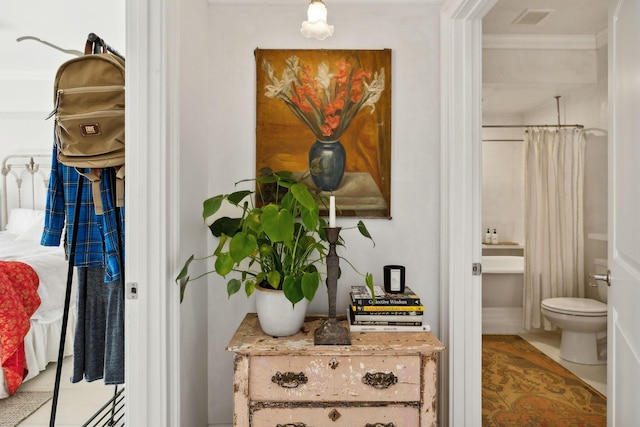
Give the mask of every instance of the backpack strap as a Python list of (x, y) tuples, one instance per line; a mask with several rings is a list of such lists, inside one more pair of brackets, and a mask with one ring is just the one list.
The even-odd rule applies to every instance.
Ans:
[[(83, 172), (76, 168), (77, 172), (91, 181), (93, 199), (94, 201), (94, 206), (96, 215), (103, 215), (103, 207), (101, 197), (101, 191), (100, 187), (101, 181), (101, 175), (102, 169), (92, 168), (87, 172)], [(115, 175), (116, 207), (124, 207), (124, 196), (125, 188), (124, 184), (125, 174), (125, 166), (123, 165), (115, 169)]]
[(116, 207), (124, 207), (124, 194), (125, 188), (124, 184), (125, 174), (125, 164), (115, 169), (117, 170), (115, 175), (116, 179)]
[(101, 169), (91, 169), (87, 172), (83, 172), (76, 168), (77, 172), (91, 181), (92, 185), (92, 192), (94, 204), (95, 211), (96, 215), (103, 215), (103, 207), (101, 197), (100, 182), (101, 184)]
[(88, 37), (87, 42), (86, 40), (84, 54), (86, 55), (91, 54), (100, 53), (100, 48), (102, 48), (102, 53), (106, 53), (107, 51), (104, 41), (100, 38), (94, 35), (96, 37)]

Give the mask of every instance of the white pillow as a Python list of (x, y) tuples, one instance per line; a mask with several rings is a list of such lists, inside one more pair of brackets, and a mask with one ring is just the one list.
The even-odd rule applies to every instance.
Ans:
[(40, 243), (43, 232), (44, 226), (44, 222), (36, 223), (31, 227), (27, 230), (18, 235), (15, 240), (18, 241), (29, 241), (33, 242)]
[(28, 231), (33, 227), (39, 225), (41, 229), (43, 228), (45, 215), (45, 210), (37, 210), (21, 208), (13, 208), (10, 212), (9, 219), (6, 228), (8, 233), (19, 235)]

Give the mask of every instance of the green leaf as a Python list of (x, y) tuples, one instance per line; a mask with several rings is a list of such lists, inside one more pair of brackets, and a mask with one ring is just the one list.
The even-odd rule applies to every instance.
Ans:
[(365, 277), (365, 279), (366, 285), (369, 290), (372, 297), (374, 304), (375, 302), (375, 294), (373, 284), (373, 276), (371, 273), (367, 273)]
[(234, 262), (231, 256), (228, 252), (223, 252), (218, 255), (215, 262), (215, 269), (217, 274), (224, 277), (231, 272), (233, 268)]
[(283, 187), (286, 188), (290, 188), (293, 184), (297, 183), (297, 181), (292, 172), (288, 171), (279, 171), (274, 173), (275, 174), (273, 175), (277, 177), (278, 185)]
[(288, 242), (292, 240), (294, 231), (294, 224), (295, 220), (291, 213), (284, 209), (280, 210), (279, 211), (276, 205), (271, 204), (263, 207), (263, 223), (264, 231), (272, 242)]
[(180, 286), (180, 301), (182, 304), (182, 300), (183, 301), (187, 283), (188, 283), (189, 279), (188, 275), (185, 279), (180, 280), (179, 284)]
[(270, 174), (261, 176), (257, 178), (257, 182), (263, 184), (267, 184), (277, 182), (278, 178), (275, 174), (271, 173)]
[(232, 278), (227, 284), (227, 291), (228, 297), (236, 293), (240, 290), (241, 286), (241, 281), (236, 278)]
[(224, 199), (224, 195), (218, 195), (203, 201), (203, 220), (205, 220), (216, 213), (219, 209)]
[(256, 251), (257, 247), (257, 240), (255, 235), (244, 232), (239, 232), (232, 238), (229, 244), (229, 252), (232, 258), (236, 263), (240, 263), (244, 259), (252, 255)]
[(299, 203), (303, 206), (308, 210), (313, 211), (314, 208), (318, 209), (317, 203), (305, 184), (301, 183), (297, 183), (291, 186), (290, 191)]
[(319, 285), (320, 277), (317, 271), (313, 272), (305, 273), (302, 278), (301, 285), (302, 292), (305, 298), (310, 301), (313, 300), (314, 297)]
[[(183, 279), (187, 276), (188, 270), (188, 268), (190, 264), (194, 259), (194, 255), (191, 255), (187, 260), (184, 265), (180, 272), (176, 278), (175, 280), (177, 284)], [(186, 282), (185, 281), (185, 286), (186, 286)], [(188, 281), (188, 277), (187, 279), (186, 281)]]
[(316, 246), (316, 241), (314, 237), (310, 235), (304, 235), (299, 239), (298, 243), (300, 252), (301, 250), (304, 254), (304, 252), (311, 253), (312, 251)]
[(279, 289), (281, 276), (280, 272), (276, 271), (277, 270), (273, 270), (268, 272), (267, 277), (267, 282), (275, 289)]
[(241, 228), (241, 218), (230, 218), (225, 216), (218, 219), (213, 222), (209, 227), (210, 230), (214, 237), (219, 237), (223, 234), (231, 237), (235, 235)]
[(304, 298), (300, 284), (297, 281), (295, 276), (287, 275), (283, 283), (283, 289), (284, 293), (288, 300), (294, 304), (300, 301)]
[(369, 238), (372, 242), (375, 248), (375, 242), (369, 233), (365, 225), (362, 220), (360, 220), (357, 225), (357, 227), (361, 234), (365, 237)]
[(262, 213), (262, 209), (252, 209), (247, 215), (244, 220), (244, 226), (248, 229), (253, 231), (257, 235), (261, 234), (263, 230), (263, 225), (261, 219)]
[(296, 200), (294, 196), (293, 196), (291, 192), (288, 192), (282, 196), (280, 202), (280, 208), (286, 210), (290, 212), (295, 212), (296, 210)]
[(266, 279), (267, 281), (267, 273), (263, 272), (261, 272), (256, 275), (255, 280), (256, 283), (263, 283)]
[(243, 199), (253, 193), (249, 190), (241, 190), (243, 191), (238, 191), (230, 194), (227, 196), (227, 200), (232, 204), (237, 206)]
[(220, 237), (218, 244), (216, 248), (213, 253), (213, 255), (218, 256), (222, 251), (224, 247), (227, 240), (228, 240), (228, 236), (224, 234), (223, 233)]
[(264, 257), (269, 257), (273, 255), (273, 247), (271, 246), (267, 243), (262, 243), (260, 246), (259, 251), (261, 256)]
[(319, 207), (316, 205), (314, 205), (314, 208), (310, 210), (308, 209), (303, 209), (301, 212), (301, 220), (304, 225), (308, 230), (313, 231), (317, 229), (319, 221)]
[(251, 280), (247, 280), (246, 282), (245, 280), (245, 293), (247, 297), (250, 297), (253, 293), (255, 289), (255, 281)]

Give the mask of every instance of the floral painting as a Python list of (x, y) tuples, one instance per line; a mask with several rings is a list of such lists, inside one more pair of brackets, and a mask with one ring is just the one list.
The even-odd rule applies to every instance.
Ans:
[(256, 49), (257, 106), (256, 135), (256, 173), (267, 170), (287, 170), (293, 172), (314, 190), (336, 197), (337, 215), (342, 216), (373, 217), (390, 217), (391, 109), (391, 53), (390, 49), (378, 50), (280, 50)]

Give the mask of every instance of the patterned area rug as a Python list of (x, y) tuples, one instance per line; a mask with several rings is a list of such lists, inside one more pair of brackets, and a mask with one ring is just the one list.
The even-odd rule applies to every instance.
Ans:
[(482, 412), (483, 427), (534, 427), (568, 426), (581, 427), (606, 426), (606, 397), (581, 380), (573, 374), (520, 337), (511, 335), (483, 335)]
[(35, 411), (52, 398), (53, 393), (49, 391), (45, 392), (21, 392), (19, 391), (10, 397), (0, 400), (0, 427), (13, 427), (17, 425)]

